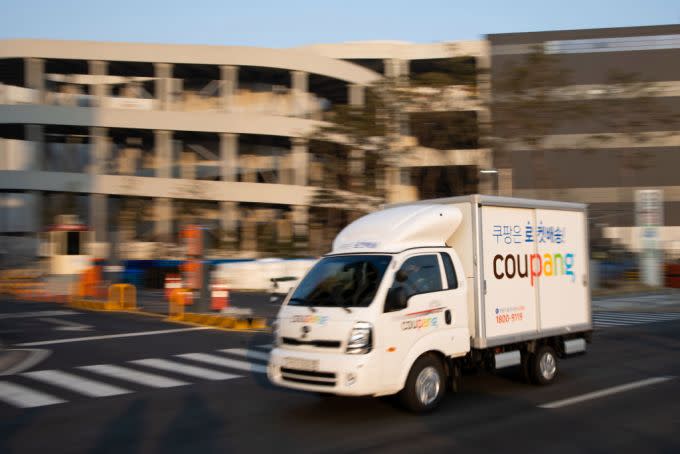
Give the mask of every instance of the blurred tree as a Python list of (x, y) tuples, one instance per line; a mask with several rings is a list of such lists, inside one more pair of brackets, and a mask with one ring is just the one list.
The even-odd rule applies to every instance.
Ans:
[[(442, 103), (445, 92), (454, 86), (465, 87), (466, 96), (476, 96), (476, 72), (475, 59), (471, 57), (458, 57), (438, 60), (424, 71), (408, 76), (384, 77), (366, 88), (364, 106), (336, 105), (326, 116), (327, 124), (313, 132), (310, 138), (320, 142), (340, 142), (345, 148), (345, 158), (349, 164), (349, 194), (336, 187), (321, 187), (311, 204), (340, 207), (357, 211), (368, 210), (387, 199), (387, 187), (399, 177), (399, 166), (419, 145), (418, 140), (410, 134), (425, 138), (438, 148), (443, 149), (455, 148), (456, 142), (450, 139), (455, 136), (460, 140), (477, 140), (478, 131), (476, 127), (470, 127), (470, 119), (461, 117), (458, 121), (442, 121), (442, 111), (447, 109)], [(342, 170), (344, 166), (333, 166), (323, 175), (325, 183), (337, 178), (332, 174)], [(331, 148), (324, 151), (330, 162), (344, 158)], [(418, 126), (435, 122), (439, 131), (425, 131)]]

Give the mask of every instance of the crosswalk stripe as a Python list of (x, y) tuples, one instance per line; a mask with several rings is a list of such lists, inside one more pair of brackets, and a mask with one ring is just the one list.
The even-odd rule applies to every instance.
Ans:
[(151, 358), (152, 359), (133, 360), (132, 363), (150, 367), (153, 368), (182, 374), (210, 380), (223, 380), (241, 377), (239, 375), (231, 374), (200, 367), (188, 365), (173, 361), (161, 359)]
[(642, 318), (633, 318), (603, 317), (594, 317), (594, 320), (600, 321), (635, 322), (639, 323), (643, 323), (661, 321), (665, 321), (668, 319)]
[(8, 382), (0, 382), (0, 400), (15, 406), (23, 408), (29, 408), (66, 402), (66, 401), (45, 393), (33, 390), (29, 388)]
[(128, 393), (131, 391), (125, 389), (99, 382), (94, 380), (83, 378), (73, 374), (56, 370), (44, 370), (44, 371), (25, 372), (21, 375), (49, 384), (65, 388), (78, 393), (92, 397), (99, 397), (110, 396)]
[(151, 387), (162, 388), (175, 387), (189, 384), (186, 382), (150, 373), (137, 371), (129, 368), (115, 365), (105, 364), (100, 365), (84, 366), (79, 368), (99, 374)]
[(251, 363), (217, 356), (209, 354), (197, 353), (192, 353), (188, 354), (181, 354), (176, 356), (183, 358), (210, 364), (233, 368), (258, 373), (266, 373), (266, 367), (264, 366)]
[(254, 350), (249, 350), (241, 348), (234, 348), (230, 349), (223, 349), (219, 351), (239, 356), (245, 357), (249, 359), (253, 359), (265, 361), (269, 361), (269, 354)]
[(645, 323), (658, 322), (671, 321), (677, 318), (660, 318), (638, 317), (617, 317), (609, 316), (607, 317), (594, 317), (593, 319), (597, 321), (611, 321), (635, 323)]
[(604, 313), (592, 315), (597, 318), (606, 318), (629, 319), (649, 319), (654, 320), (673, 319), (680, 318), (680, 314), (638, 314), (634, 313), (626, 314), (621, 314)]

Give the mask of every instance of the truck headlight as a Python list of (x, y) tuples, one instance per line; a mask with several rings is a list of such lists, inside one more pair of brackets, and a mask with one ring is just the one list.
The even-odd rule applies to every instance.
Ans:
[(351, 354), (365, 354), (371, 351), (372, 347), (372, 325), (367, 322), (356, 322), (351, 332), (347, 346), (346, 353)]

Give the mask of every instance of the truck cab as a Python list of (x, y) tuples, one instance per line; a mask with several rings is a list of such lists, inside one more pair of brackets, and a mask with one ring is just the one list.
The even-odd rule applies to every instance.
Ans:
[(275, 341), (268, 370), (269, 377), (274, 383), (292, 388), (342, 395), (393, 395), (404, 388), (413, 364), (419, 359), (418, 370), (412, 372), (418, 406), (429, 407), (438, 402), (446, 385), (446, 359), (465, 356), (470, 347), (467, 311), (467, 284), (464, 271), (455, 250), (446, 246), (445, 241), (454, 232), (461, 220), (461, 213), (457, 208), (440, 205), (396, 208), (369, 215), (350, 225), (336, 238), (332, 253), (322, 258), (309, 272), (285, 302), (277, 318)]

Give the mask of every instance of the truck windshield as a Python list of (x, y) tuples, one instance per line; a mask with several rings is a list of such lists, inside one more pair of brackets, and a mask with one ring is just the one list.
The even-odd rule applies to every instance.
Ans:
[(367, 307), (372, 301), (392, 257), (385, 255), (349, 255), (323, 258), (314, 266), (297, 287), (288, 304), (292, 306), (320, 306), (343, 307)]

